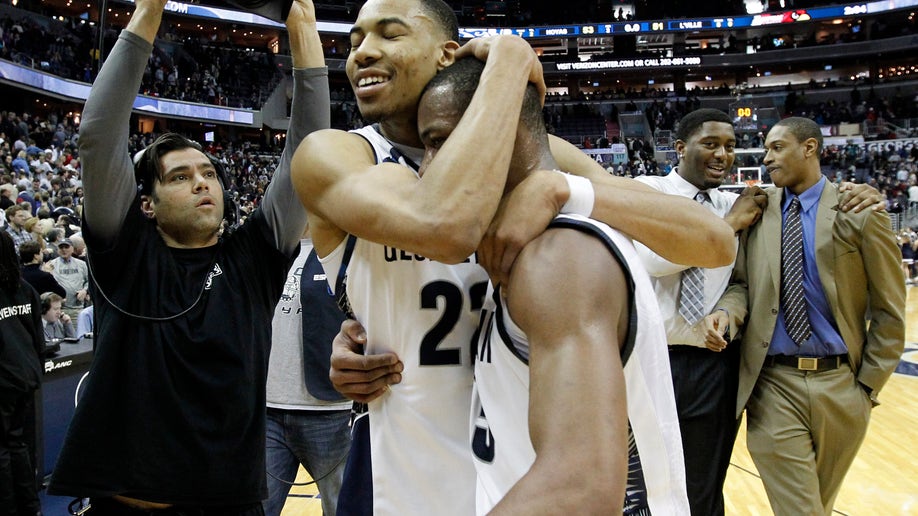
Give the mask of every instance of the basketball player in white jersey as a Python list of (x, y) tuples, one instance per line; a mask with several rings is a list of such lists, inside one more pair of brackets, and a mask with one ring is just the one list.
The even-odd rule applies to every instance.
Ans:
[[(315, 246), (332, 285), (343, 306), (364, 325), (369, 336), (367, 355), (394, 352), (403, 360), (405, 381), (369, 404), (368, 417), (359, 419), (338, 502), (338, 514), (430, 515), (468, 515), (474, 511), (474, 468), (469, 458), (467, 417), (472, 385), (470, 344), (488, 280), (483, 269), (469, 259), (496, 209), (504, 178), (497, 174), (495, 187), (477, 187), (492, 175), (484, 164), (462, 166), (462, 175), (451, 173), (432, 162), (429, 175), (419, 182), (415, 164), (420, 161), (422, 149), (394, 143), (405, 138), (384, 118), (381, 124), (350, 133), (328, 134), (300, 148), (295, 160), (307, 160), (324, 172), (297, 184), (302, 199), (309, 201)], [(531, 48), (522, 39), (502, 38), (492, 49), (486, 87), (477, 104), (493, 134), (474, 136), (484, 162), (506, 172), (522, 94), (530, 78), (541, 82), (541, 68)], [(406, 25), (430, 18), (417, 4), (401, 13), (404, 23), (378, 13), (367, 3), (360, 15), (372, 14), (370, 23), (359, 20), (352, 33), (353, 50), (348, 69), (350, 74), (356, 57), (371, 62), (370, 49), (395, 44), (409, 32)], [(378, 107), (377, 92), (415, 81), (378, 63), (352, 75), (365, 117), (389, 107)], [(443, 157), (458, 161), (462, 158), (458, 147)], [(431, 34), (416, 32), (416, 38), (432, 38)], [(348, 175), (335, 174), (344, 163)], [(335, 156), (328, 149), (344, 151), (346, 155)]]
[[(359, 421), (338, 505), (338, 514), (470, 514), (474, 509), (474, 471), (468, 451), (467, 415), (471, 401), (470, 343), (484, 295), (485, 274), (470, 259), (495, 213), (503, 188), (525, 84), (531, 81), (544, 91), (539, 61), (527, 43), (517, 37), (498, 37), (459, 49), (454, 13), (440, 0), (372, 0), (363, 6), (352, 31), (347, 70), (363, 116), (380, 123), (357, 132), (322, 131), (301, 146), (294, 159), (294, 184), (309, 212), (315, 247), (337, 292), (368, 330), (367, 355), (344, 359), (345, 367), (364, 380), (368, 373), (391, 384), (403, 373), (404, 381), (384, 393), (382, 383), (360, 394), (335, 386), (360, 401), (378, 397), (369, 406), (369, 417)], [(731, 253), (722, 243), (732, 237), (722, 223), (689, 203), (681, 208), (642, 186), (628, 185), (636, 190), (626, 199), (614, 188), (597, 187), (596, 209), (677, 260), (697, 261), (682, 248), (663, 249), (675, 242), (711, 245), (700, 261), (730, 261)], [(417, 127), (417, 100), (428, 79), (464, 52), (488, 59), (479, 94), (473, 99), (469, 117), (455, 129), (455, 144), (447, 144), (421, 177), (412, 166), (422, 155)], [(685, 226), (675, 230), (671, 222), (628, 206), (641, 195), (646, 203), (680, 210)], [(545, 180), (541, 198), (560, 207), (571, 194), (564, 179)], [(569, 157), (565, 165), (583, 171), (601, 169), (596, 163), (569, 145), (558, 152)], [(371, 384), (360, 379), (360, 388)]]
[[(653, 288), (629, 238), (600, 222), (585, 217), (560, 215), (545, 232), (525, 247), (511, 270), (509, 283), (489, 289), (477, 341), (471, 439), (477, 473), (477, 514), (606, 514), (622, 510), (627, 514), (688, 514), (680, 436), (669, 370), (665, 333)], [(462, 59), (440, 73), (427, 85), (419, 106), (419, 131), (427, 149), (422, 168), (437, 155), (468, 106), (484, 65), (475, 59)], [(532, 87), (524, 100), (506, 187), (509, 192), (533, 171), (558, 167), (549, 150), (537, 94)]]

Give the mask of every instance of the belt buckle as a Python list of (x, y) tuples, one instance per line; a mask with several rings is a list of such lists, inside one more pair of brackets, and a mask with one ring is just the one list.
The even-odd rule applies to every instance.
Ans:
[(798, 362), (797, 367), (799, 370), (810, 371), (816, 371), (818, 368), (818, 358), (814, 357), (798, 357)]

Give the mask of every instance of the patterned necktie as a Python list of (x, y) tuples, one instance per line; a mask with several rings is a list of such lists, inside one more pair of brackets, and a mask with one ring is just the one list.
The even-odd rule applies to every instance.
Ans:
[[(704, 268), (692, 267), (683, 271), (682, 273), (679, 304), (679, 313), (686, 321), (690, 325), (694, 325), (705, 315), (704, 310)], [(708, 194), (704, 192), (698, 192), (695, 197), (695, 200), (703, 204), (709, 199)]]
[(806, 341), (811, 335), (811, 328), (806, 309), (806, 303), (803, 290), (803, 235), (800, 214), (801, 207), (799, 198), (795, 197), (789, 207), (783, 229), (782, 248), (782, 265), (781, 304), (784, 310), (785, 325), (788, 334), (793, 341), (799, 345)]

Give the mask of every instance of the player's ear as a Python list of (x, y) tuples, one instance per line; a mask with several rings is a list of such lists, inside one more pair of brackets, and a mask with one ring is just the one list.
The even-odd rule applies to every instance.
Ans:
[(140, 208), (145, 217), (152, 219), (156, 218), (155, 217), (154, 202), (152, 196), (146, 195), (142, 195), (141, 198)]
[(443, 43), (441, 50), (441, 54), (438, 60), (438, 69), (441, 70), (453, 64), (455, 60), (455, 53), (460, 46), (457, 42), (450, 40)]

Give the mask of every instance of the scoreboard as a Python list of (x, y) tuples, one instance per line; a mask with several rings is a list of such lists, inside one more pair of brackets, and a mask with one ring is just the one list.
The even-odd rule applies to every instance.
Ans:
[[(721, 30), (775, 25), (813, 20), (828, 20), (865, 15), (918, 6), (918, 0), (875, 0), (865, 3), (828, 6), (740, 16), (647, 21), (624, 21), (608, 23), (508, 28), (480, 28), (474, 27), (460, 28), (461, 39), (471, 39), (484, 36), (502, 34), (514, 34), (527, 39), (546, 38), (564, 38), (586, 36), (650, 34), (664, 32), (686, 32), (702, 30)], [(216, 19), (224, 21), (284, 28), (283, 24), (252, 13), (174, 0), (169, 0), (165, 7), (167, 11), (192, 17)], [(349, 34), (351, 23), (318, 21), (319, 33), (334, 34)], [(132, 4), (134, 0), (122, 0)]]
[(509, 28), (460, 28), (460, 38), (465, 39), (502, 34), (513, 34), (527, 39), (548, 38), (564, 38), (584, 36), (625, 35), (649, 34), (663, 32), (683, 32), (740, 28), (747, 28), (801, 22), (813, 20), (853, 17), (896, 9), (918, 6), (918, 0), (880, 0), (867, 3), (828, 6), (742, 16), (668, 20), (621, 22), (581, 25), (567, 25)]

